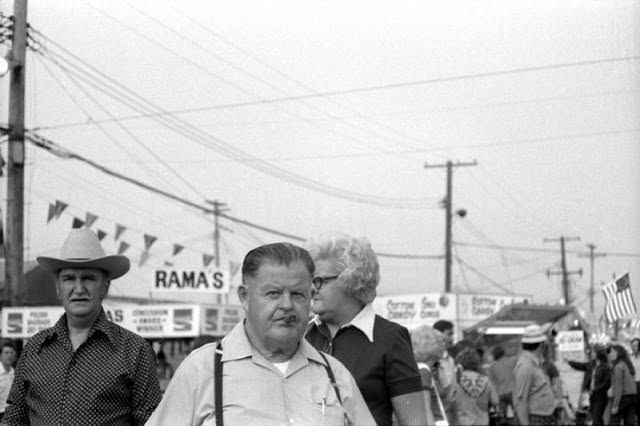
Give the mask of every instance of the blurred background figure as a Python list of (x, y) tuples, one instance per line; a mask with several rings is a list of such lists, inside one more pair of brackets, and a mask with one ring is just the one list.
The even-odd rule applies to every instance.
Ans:
[(465, 348), (456, 357), (456, 362), (461, 368), (460, 376), (458, 379), (458, 389), (456, 393), (457, 424), (464, 425), (488, 425), (490, 406), (497, 407), (499, 403), (499, 397), (493, 385), (487, 376), (481, 372), (481, 365), (482, 359), (478, 351), (473, 348)]
[(170, 363), (167, 360), (164, 352), (161, 348), (156, 355), (156, 370), (158, 377), (160, 388), (163, 393), (165, 391), (173, 375), (174, 370)]
[(442, 319), (437, 321), (433, 324), (433, 328), (441, 332), (445, 339), (446, 349), (438, 364), (438, 371), (439, 381), (442, 386), (442, 391), (441, 395), (450, 424), (456, 424), (455, 396), (456, 388), (456, 369), (454, 357), (454, 351), (458, 349), (454, 344), (454, 326), (452, 322), (447, 320)]
[(514, 417), (512, 399), (512, 394), (514, 387), (514, 376), (513, 371), (518, 357), (514, 355), (506, 355), (504, 347), (497, 343), (491, 350), (493, 361), (487, 369), (487, 375), (494, 386), (499, 398), (498, 412), (506, 419)]
[(425, 403), (427, 410), (427, 424), (434, 424), (436, 420), (444, 420), (443, 410), (441, 409), (442, 403), (440, 399), (441, 386), (438, 379), (438, 362), (442, 357), (446, 349), (445, 338), (440, 332), (427, 325), (423, 325), (411, 331), (411, 339), (415, 357), (420, 373), (424, 392)]
[(610, 424), (618, 425), (623, 424), (626, 426), (632, 425), (636, 425), (635, 412), (634, 406), (637, 392), (634, 379), (635, 371), (625, 348), (618, 344), (613, 344), (608, 351), (610, 361), (612, 365), (611, 395), (613, 399), (611, 403), (611, 417)]
[(631, 361), (635, 371), (636, 395), (635, 411), (636, 417), (636, 421), (640, 424), (640, 338), (635, 337), (630, 340), (631, 352)]
[(592, 421), (592, 425), (604, 425), (604, 413), (608, 402), (607, 391), (611, 384), (611, 371), (608, 360), (606, 348), (600, 345), (596, 345), (590, 350), (589, 354), (591, 358), (589, 361), (583, 362), (564, 359), (573, 369), (585, 372), (585, 379), (583, 382), (582, 388), (589, 391), (589, 409)]
[(7, 405), (6, 401), (14, 379), (14, 364), (16, 360), (16, 350), (12, 343), (8, 342), (4, 342), (0, 348), (0, 362), (3, 366), (0, 370), (0, 422), (4, 416), (4, 412)]
[(306, 336), (307, 340), (317, 349), (331, 354), (343, 363), (354, 377), (369, 408), (378, 425), (390, 425), (394, 413), (399, 425), (424, 425), (427, 421), (421, 380), (414, 357), (409, 333), (406, 328), (375, 314), (372, 305), (380, 277), (377, 256), (366, 238), (354, 238), (338, 232), (310, 239), (307, 245), (316, 267), (312, 291), (312, 309), (316, 316), (309, 325)]

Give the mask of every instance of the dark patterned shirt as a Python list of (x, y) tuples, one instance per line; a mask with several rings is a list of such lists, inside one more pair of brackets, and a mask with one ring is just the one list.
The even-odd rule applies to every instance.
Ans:
[(8, 404), (3, 421), (9, 425), (61, 425), (76, 426), (99, 425), (143, 425), (151, 415), (161, 398), (155, 367), (155, 356), (151, 347), (143, 338), (109, 321), (103, 310), (94, 324), (86, 340), (74, 352), (67, 328), (66, 314), (52, 327), (37, 334), (28, 341), (16, 367), (15, 378), (8, 400)]

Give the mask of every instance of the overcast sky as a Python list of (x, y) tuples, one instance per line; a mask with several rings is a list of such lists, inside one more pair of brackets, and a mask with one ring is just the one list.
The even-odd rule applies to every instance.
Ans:
[[(560, 242), (543, 242), (545, 238), (581, 237), (566, 244), (568, 269), (585, 271), (573, 277), (572, 294), (581, 308), (588, 308), (589, 261), (577, 255), (591, 242), (606, 255), (595, 262), (595, 284), (630, 270), (636, 300), (640, 303), (640, 194), (638, 190), (640, 155), (640, 4), (636, 1), (268, 1), (31, 1), (27, 13), (34, 40), (27, 62), (27, 127), (61, 146), (113, 170), (205, 206), (207, 199), (227, 202), (229, 215), (303, 238), (334, 229), (369, 238), (378, 252), (417, 255), (441, 255), (444, 250), (444, 212), (439, 205), (445, 193), (445, 169), (423, 167), (452, 160), (478, 164), (454, 170), (453, 207), (468, 212), (453, 223), (454, 252), (453, 283), (457, 291), (530, 293), (536, 301), (555, 303), (561, 298), (560, 277), (544, 273), (558, 270)], [(121, 181), (79, 162), (59, 158), (29, 144), (26, 177), (28, 257), (55, 253), (75, 216), (99, 215), (92, 228), (109, 232), (104, 245), (112, 252), (118, 248), (113, 236), (116, 223), (128, 228), (120, 238), (132, 246), (126, 253), (137, 264), (144, 246), (143, 234), (157, 236), (146, 264), (113, 284), (113, 294), (148, 295), (152, 271), (168, 260), (183, 268), (201, 265), (202, 253), (212, 253), (212, 217)], [(443, 291), (444, 268), (442, 259), (382, 259), (380, 295)], [(223, 219), (221, 263), (240, 262), (249, 248), (283, 238)], [(47, 206), (59, 199), (70, 205), (58, 219), (46, 224)], [(8, 78), (3, 78), (0, 123), (7, 118)], [(11, 14), (12, 2), (1, 1), (3, 14)], [(175, 243), (187, 247), (173, 258)]]

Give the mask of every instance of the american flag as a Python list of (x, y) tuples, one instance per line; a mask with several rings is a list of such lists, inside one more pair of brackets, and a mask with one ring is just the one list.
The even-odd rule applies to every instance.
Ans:
[(608, 322), (613, 322), (618, 319), (633, 315), (637, 312), (636, 306), (631, 292), (629, 274), (625, 272), (625, 274), (604, 286), (603, 291), (606, 300), (605, 311), (605, 315)]

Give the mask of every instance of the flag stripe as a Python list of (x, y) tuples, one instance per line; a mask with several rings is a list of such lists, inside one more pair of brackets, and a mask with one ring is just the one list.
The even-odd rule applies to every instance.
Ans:
[(628, 272), (619, 278), (607, 284), (602, 290), (606, 300), (605, 311), (605, 316), (608, 322), (612, 322), (618, 319), (631, 315), (636, 314), (637, 310), (630, 287)]

